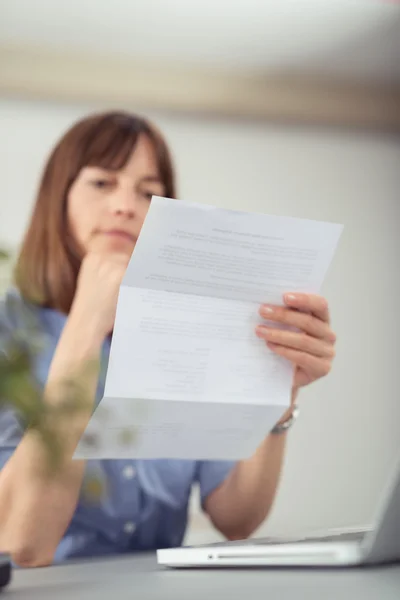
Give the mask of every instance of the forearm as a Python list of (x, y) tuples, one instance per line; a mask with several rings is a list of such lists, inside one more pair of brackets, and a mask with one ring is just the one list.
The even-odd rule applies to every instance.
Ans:
[[(215, 527), (229, 539), (243, 539), (249, 537), (262, 523), (267, 517), (271, 510), (278, 489), (284, 461), (287, 437), (287, 433), (283, 432), (279, 434), (271, 434), (266, 437), (253, 456), (238, 463), (225, 481), (207, 499), (205, 508)], [(293, 394), (292, 405), (279, 421), (284, 422), (291, 415), (297, 394)]]
[(74, 450), (91, 415), (99, 373), (99, 362), (101, 342), (97, 335), (95, 323), (80, 322), (79, 318), (73, 317), (67, 321), (52, 362), (44, 393), (45, 404), (54, 409), (64, 398), (66, 382), (72, 383), (72, 389), (79, 389), (83, 403), (79, 410), (65, 418), (50, 420), (48, 425), (62, 445), (56, 472), (48, 472), (49, 458), (48, 450), (35, 430), (27, 431), (13, 455), (3, 469), (0, 478), (0, 517), (2, 528), (0, 539), (1, 548), (11, 553), (18, 564), (32, 566), (49, 562), (74, 512), (81, 488), (85, 467), (84, 461), (71, 460)]
[(281, 434), (276, 436), (270, 435), (266, 438), (251, 458), (238, 463), (225, 481), (206, 501), (206, 509), (215, 527), (229, 539), (245, 539), (263, 522), (270, 512), (277, 491), (283, 463), (287, 434)]

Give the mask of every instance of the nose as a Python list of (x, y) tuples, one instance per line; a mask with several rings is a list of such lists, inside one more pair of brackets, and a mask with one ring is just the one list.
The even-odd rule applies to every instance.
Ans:
[(109, 209), (114, 215), (123, 216), (130, 218), (134, 218), (136, 211), (136, 200), (135, 195), (131, 188), (126, 188), (118, 187), (109, 197)]

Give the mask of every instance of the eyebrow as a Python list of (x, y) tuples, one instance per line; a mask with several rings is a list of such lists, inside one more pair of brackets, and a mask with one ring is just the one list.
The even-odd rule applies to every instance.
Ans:
[(139, 183), (158, 183), (163, 185), (163, 183), (159, 176), (145, 176), (141, 178), (140, 179)]
[[(164, 185), (163, 181), (162, 180), (159, 176), (155, 175), (147, 175), (149, 176), (144, 176), (140, 178), (139, 183), (157, 183), (163, 185)], [(110, 174), (110, 175), (115, 174), (116, 171), (108, 168), (95, 165), (89, 165), (85, 167), (85, 169), (90, 170), (95, 170), (104, 172)]]
[(145, 177), (141, 177), (140, 180), (141, 181), (152, 183), (162, 183), (161, 179), (156, 175), (146, 175)]

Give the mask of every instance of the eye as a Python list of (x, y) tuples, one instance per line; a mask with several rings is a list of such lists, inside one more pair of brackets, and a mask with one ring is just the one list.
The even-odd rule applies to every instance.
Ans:
[(112, 186), (112, 181), (102, 178), (96, 178), (98, 179), (94, 179), (90, 182), (92, 186), (98, 189), (104, 189), (108, 187)]
[(152, 197), (156, 194), (154, 192), (146, 191), (142, 191), (141, 193), (144, 198), (149, 201), (151, 201)]

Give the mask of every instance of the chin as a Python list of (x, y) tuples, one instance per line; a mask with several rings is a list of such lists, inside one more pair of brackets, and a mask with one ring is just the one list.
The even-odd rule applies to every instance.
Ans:
[(117, 252), (126, 254), (130, 256), (134, 250), (135, 244), (133, 241), (126, 238), (115, 236), (110, 236), (96, 241), (95, 247), (97, 251), (108, 253), (112, 253)]
[(127, 240), (113, 239), (108, 242), (107, 246), (110, 250), (112, 252), (118, 252), (125, 253), (129, 255), (131, 255), (133, 251), (135, 246), (134, 242)]

